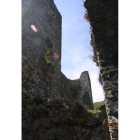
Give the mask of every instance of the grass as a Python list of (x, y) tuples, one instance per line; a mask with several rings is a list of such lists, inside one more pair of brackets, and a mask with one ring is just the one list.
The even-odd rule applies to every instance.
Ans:
[(93, 103), (94, 105), (94, 110), (97, 110), (95, 109), (100, 108), (100, 106), (105, 104), (105, 101), (100, 101), (102, 102), (97, 102)]

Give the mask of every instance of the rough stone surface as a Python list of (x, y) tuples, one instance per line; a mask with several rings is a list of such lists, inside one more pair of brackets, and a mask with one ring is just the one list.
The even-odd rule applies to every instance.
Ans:
[[(96, 62), (100, 69), (100, 81), (103, 87), (105, 94), (105, 99), (106, 109), (108, 117), (109, 127), (111, 138), (111, 140), (117, 140), (118, 138), (117, 131), (118, 133), (118, 80), (118, 0), (97, 0), (99, 1), (93, 0), (86, 0), (84, 4), (85, 8), (87, 9), (88, 17), (91, 27), (91, 44), (93, 48), (94, 52), (93, 60)], [(110, 118), (114, 118), (112, 124), (112, 119)]]
[(66, 98), (68, 100), (74, 102), (72, 101), (76, 101), (84, 105), (85, 108), (89, 109), (93, 109), (92, 93), (91, 88), (89, 75), (87, 71), (83, 71), (79, 79), (74, 80), (70, 80), (66, 78), (66, 77), (62, 72), (62, 78), (61, 76), (62, 84), (61, 82), (62, 86), (62, 89), (61, 94), (62, 98)]
[(23, 0), (22, 3), (22, 140), (74, 140), (81, 139), (86, 140), (90, 139), (99, 138), (99, 140), (109, 140), (109, 132), (105, 137), (105, 133), (101, 129), (102, 122), (106, 117), (105, 110), (99, 113), (99, 116), (103, 116), (103, 118), (95, 118), (94, 114), (89, 113), (85, 108), (89, 109), (93, 109), (92, 95), (91, 90), (90, 81), (89, 77), (88, 72), (83, 72), (80, 77), (80, 79), (74, 80), (70, 80), (65, 77), (61, 72), (61, 64), (60, 66), (61, 58), (61, 16), (56, 7), (53, 0)]
[[(40, 0), (42, 1), (34, 0), (23, 0), (22, 3), (22, 90), (25, 94), (29, 94), (33, 98), (37, 97), (38, 98), (43, 98), (47, 97), (56, 98), (60, 97), (61, 89), (61, 67), (60, 63), (61, 57), (61, 16), (52, 0)], [(35, 32), (31, 27), (32, 27), (36, 28)], [(55, 56), (57, 55), (58, 57)]]
[(34, 98), (43, 99), (48, 98), (52, 99), (53, 98), (65, 98), (70, 101), (76, 101), (84, 105), (88, 109), (93, 109), (93, 105), (91, 88), (90, 83), (88, 72), (82, 72), (80, 79), (74, 80), (70, 80), (65, 77), (61, 72), (61, 16), (52, 0), (40, 0), (42, 1), (34, 0), (24, 0), (22, 4), (22, 91), (23, 95), (22, 98), (26, 98), (27, 96), (33, 99)]
[(110, 136), (108, 132), (104, 132), (102, 128), (102, 124), (103, 120), (107, 117), (105, 108), (101, 110), (98, 111), (100, 118), (96, 118), (94, 110), (91, 110), (87, 111), (82, 105), (78, 103), (74, 103), (70, 102), (65, 99), (55, 99), (48, 102), (42, 100), (42, 102), (38, 103), (37, 99), (33, 99), (29, 107), (23, 107), (24, 111), (22, 117), (22, 140), (110, 140)]

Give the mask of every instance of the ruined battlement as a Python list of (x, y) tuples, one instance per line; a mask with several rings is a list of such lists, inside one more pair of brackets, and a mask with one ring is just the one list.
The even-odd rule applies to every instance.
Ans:
[(62, 86), (61, 90), (62, 98), (66, 98), (67, 100), (72, 101), (70, 102), (76, 101), (84, 105), (85, 108), (89, 109), (93, 109), (92, 93), (91, 88), (89, 75), (87, 71), (83, 71), (79, 79), (73, 80), (68, 79), (62, 72), (61, 75), (61, 80), (62, 80), (61, 82)]

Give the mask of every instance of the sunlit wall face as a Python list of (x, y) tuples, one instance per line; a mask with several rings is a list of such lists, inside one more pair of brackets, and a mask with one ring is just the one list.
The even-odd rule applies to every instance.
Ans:
[(99, 79), (99, 69), (94, 62), (90, 59), (89, 59), (88, 55), (93, 53), (89, 50), (91, 36), (90, 33), (90, 24), (84, 19), (85, 9), (83, 5), (83, 1), (81, 0), (54, 0), (55, 3), (58, 9), (62, 16), (62, 57), (61, 68), (63, 73), (70, 79), (78, 79), (80, 76), (81, 72), (85, 71), (89, 71), (89, 73), (91, 81), (93, 100), (93, 102), (101, 101), (104, 100), (104, 95), (102, 87), (99, 82), (98, 77)]

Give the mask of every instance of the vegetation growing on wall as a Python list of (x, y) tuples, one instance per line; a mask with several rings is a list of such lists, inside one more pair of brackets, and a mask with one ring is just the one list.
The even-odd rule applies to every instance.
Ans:
[[(52, 81), (54, 77), (53, 72), (54, 74), (55, 63), (54, 63), (52, 58), (51, 60), (52, 53), (49, 48), (50, 48), (54, 47), (49, 38), (48, 38), (46, 42), (48, 43), (45, 47), (44, 56), (39, 56), (35, 58), (33, 57), (26, 59), (23, 60), (22, 65), (23, 65), (22, 72), (22, 82), (23, 92), (29, 93), (35, 98), (41, 98), (39, 97), (43, 95), (41, 94), (40, 93), (41, 90), (47, 97), (48, 92), (52, 91), (53, 89)], [(49, 89), (45, 88), (48, 87), (49, 87)], [(25, 89), (26, 91), (23, 90)]]
[(44, 55), (46, 62), (48, 65), (54, 67), (55, 65), (55, 63), (53, 61), (53, 50), (52, 52), (53, 45), (50, 38), (48, 37), (46, 40), (45, 50)]
[(76, 102), (77, 103), (71, 103), (64, 99), (57, 99), (49, 101), (43, 101), (43, 99), (40, 103), (35, 99), (33, 99), (28, 106), (23, 108), (22, 121), (22, 139), (25, 140), (29, 140), (27, 139), (34, 140), (81, 140), (79, 139), (86, 140), (90, 140), (95, 138), (98, 139), (105, 140), (109, 140), (109, 133), (105, 133), (102, 129), (102, 123), (105, 118), (106, 118), (106, 114), (101, 111), (99, 113), (100, 116), (104, 116), (99, 119), (95, 118), (95, 113), (91, 113), (84, 108), (83, 106)]
[(88, 13), (86, 9), (84, 16), (84, 19), (89, 22)]

